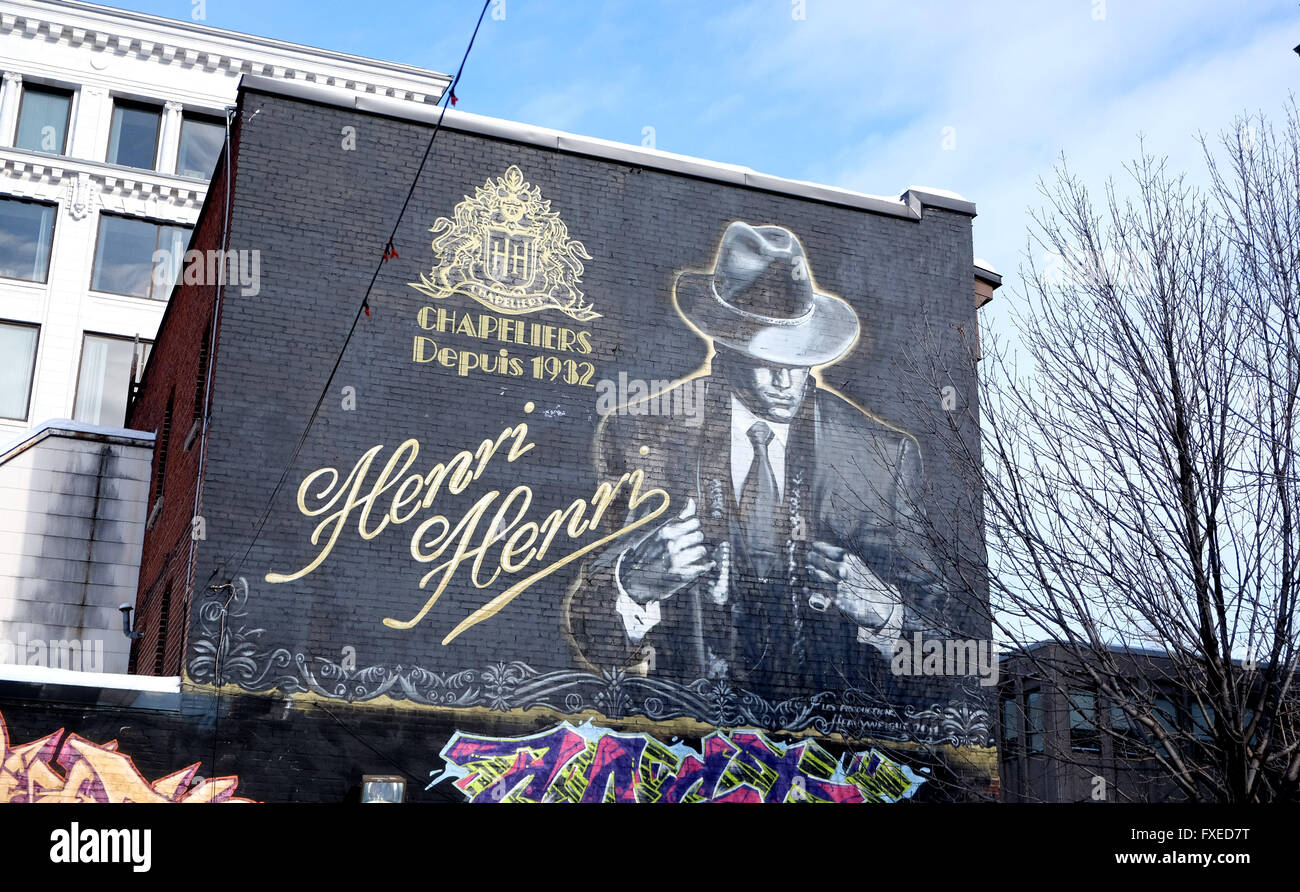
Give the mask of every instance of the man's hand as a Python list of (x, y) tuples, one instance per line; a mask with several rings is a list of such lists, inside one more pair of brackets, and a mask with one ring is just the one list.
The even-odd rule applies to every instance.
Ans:
[(694, 499), (688, 499), (688, 503), (678, 516), (665, 524), (624, 555), (619, 572), (619, 582), (632, 600), (641, 605), (668, 598), (703, 574), (713, 569), (715, 564), (708, 556), (699, 522), (695, 515)]
[(860, 626), (873, 630), (883, 627), (902, 600), (896, 590), (886, 584), (856, 555), (822, 541), (816, 541), (808, 551), (808, 576), (834, 593), (834, 604)]

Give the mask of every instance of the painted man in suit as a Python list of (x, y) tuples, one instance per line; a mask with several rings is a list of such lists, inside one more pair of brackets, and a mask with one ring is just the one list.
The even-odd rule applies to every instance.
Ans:
[[(704, 403), (686, 420), (629, 405), (604, 417), (595, 442), (601, 480), (644, 468), (647, 484), (669, 492), (671, 519), (611, 548), (583, 569), (569, 604), (569, 631), (582, 661), (592, 667), (625, 667), (681, 682), (720, 677), (771, 700), (849, 688), (887, 694), (895, 689), (888, 667), (898, 638), (938, 627), (945, 594), (918, 536), (920, 460), (916, 442), (815, 383), (811, 369), (835, 362), (856, 343), (860, 324), (850, 305), (831, 295), (816, 292), (799, 240), (787, 229), (734, 222), (726, 229), (712, 273), (679, 272), (674, 295), (681, 313), (715, 347), (710, 371), (658, 396), (656, 407)], [(636, 516), (618, 504), (607, 513), (611, 526)]]

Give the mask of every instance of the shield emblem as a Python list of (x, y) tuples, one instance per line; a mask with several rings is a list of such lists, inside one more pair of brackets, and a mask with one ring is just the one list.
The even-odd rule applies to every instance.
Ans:
[(532, 283), (536, 273), (536, 240), (534, 234), (498, 227), (488, 227), (484, 233), (483, 255), (485, 272), (490, 279), (508, 288), (517, 289), (528, 288)]

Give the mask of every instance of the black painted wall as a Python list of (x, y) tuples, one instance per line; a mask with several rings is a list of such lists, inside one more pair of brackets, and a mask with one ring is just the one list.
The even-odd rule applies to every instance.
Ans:
[[(533, 379), (530, 360), (546, 355), (592, 363), (591, 379), (679, 379), (699, 368), (707, 346), (673, 311), (672, 286), (677, 271), (709, 269), (722, 232), (734, 220), (787, 227), (800, 238), (818, 288), (851, 303), (862, 324), (861, 338), (850, 354), (825, 370), (825, 382), (891, 426), (910, 432), (919, 441), (939, 564), (955, 553), (978, 568), (984, 552), (960, 469), (932, 433), (948, 423), (927, 366), (941, 368), (963, 411), (974, 398), (974, 370), (961, 333), (975, 332), (970, 216), (929, 206), (917, 221), (445, 129), (440, 133), (393, 243), (397, 257), (381, 263), (385, 245), (430, 134), (426, 125), (247, 90), (240, 98), (239, 170), (231, 211), (230, 249), (260, 251), (260, 280), (256, 295), (229, 284), (224, 293), (203, 499), (207, 538), (198, 543), (185, 668), (187, 685), (233, 684), (250, 691), (309, 692), (396, 742), (429, 733), (420, 708), (387, 709), (397, 700), (475, 709), (437, 719), (445, 729), (536, 729), (587, 709), (609, 724), (640, 716), (662, 719), (665, 738), (695, 723), (763, 726), (771, 730), (831, 730), (855, 738), (939, 740), (936, 713), (917, 720), (914, 711), (967, 705), (965, 744), (988, 744), (985, 693), (968, 678), (908, 678), (890, 703), (833, 690), (818, 692), (826, 726), (761, 705), (749, 711), (713, 701), (669, 703), (580, 666), (564, 633), (563, 604), (581, 563), (577, 561), (537, 582), (493, 617), (442, 643), (463, 618), (535, 567), (476, 589), (463, 566), (421, 623), (408, 630), (389, 628), (382, 620), (411, 618), (431, 593), (417, 584), (434, 565), (413, 561), (410, 540), (418, 521), (441, 510), (454, 524), (484, 492), (530, 485), (533, 521), (592, 494), (598, 482), (591, 455), (598, 419), (595, 388)], [(599, 317), (582, 323), (552, 310), (512, 318), (589, 334), (590, 355), (422, 330), (417, 320), (423, 306), (478, 316), (492, 312), (464, 295), (434, 301), (408, 285), (435, 266), (429, 227), (515, 164), (590, 253), (579, 286)], [(436, 509), (365, 540), (353, 512), (321, 567), (294, 582), (268, 583), (267, 573), (292, 574), (319, 554), (308, 538), (322, 517), (306, 517), (296, 507), (300, 483), (315, 470), (334, 467), (343, 481), (366, 450), (383, 445), (361, 492), (400, 443), (415, 437), (421, 450), (410, 471), (422, 473), (526, 420), (533, 449), (512, 463), (499, 454), (461, 496), (440, 497)], [(523, 375), (469, 374), (412, 359), (415, 337), (431, 336), (439, 346), (495, 354), (502, 346), (522, 362)], [(970, 637), (988, 639), (979, 604), (985, 596), (977, 571), (949, 603), (948, 624)], [(376, 282), (300, 453), (293, 452), (378, 266)], [(348, 748), (314, 711), (309, 734)], [(557, 558), (594, 537), (554, 545)], [(372, 524), (391, 502), (391, 489), (376, 506)]]

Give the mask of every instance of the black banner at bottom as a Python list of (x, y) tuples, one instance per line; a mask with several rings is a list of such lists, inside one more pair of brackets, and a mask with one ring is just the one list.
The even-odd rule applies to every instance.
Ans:
[(663, 867), (665, 858), (685, 856), (690, 863), (725, 863), (727, 871), (808, 879), (842, 858), (842, 867), (903, 874), (940, 865), (1040, 864), (1082, 875), (1173, 869), (1179, 877), (1189, 869), (1231, 873), (1280, 863), (1293, 832), (1294, 812), (1284, 807), (1079, 805), (902, 805), (825, 808), (733, 805), (654, 807), (622, 805), (369, 806), (239, 805), (168, 808), (137, 805), (75, 805), (35, 808), (12, 805), (0, 807), (0, 825), (10, 866), (39, 877), (146, 876), (187, 878), (217, 862), (223, 873), (246, 876), (282, 856), (295, 876), (337, 879), (347, 874), (349, 860), (360, 870), (373, 870), (376, 857), (401, 859), (406, 851), (411, 866), (511, 870), (547, 864), (581, 870), (624, 869), (648, 857)]

